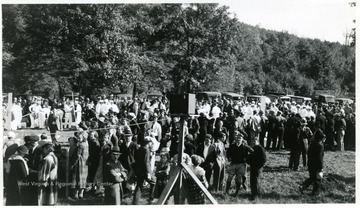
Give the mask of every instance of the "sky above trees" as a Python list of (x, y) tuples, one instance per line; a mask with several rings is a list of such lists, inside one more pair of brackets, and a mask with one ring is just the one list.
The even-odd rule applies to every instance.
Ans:
[(286, 31), (299, 37), (316, 38), (321, 40), (325, 40), (333, 42), (345, 43), (345, 34), (351, 30), (356, 25), (352, 22), (355, 18), (355, 7), (350, 7), (349, 3), (352, 0), (265, 0), (229, 0), (224, 2), (224, 5), (230, 6), (229, 10), (234, 12), (240, 21), (244, 22), (253, 26), (258, 25), (263, 28), (268, 29), (272, 29), (278, 31)]
[[(296, 36), (330, 41), (345, 44), (345, 35), (356, 25), (352, 22), (356, 18), (355, 7), (350, 7), (348, 2), (353, 2), (357, 0), (221, 0), (223, 1), (215, 0), (138, 0), (132, 1), (121, 0), (111, 1), (87, 0), (81, 2), (94, 3), (157, 3), (187, 3), (191, 2), (208, 3), (218, 3), (229, 6), (229, 11), (234, 12), (240, 21), (254, 26), (258, 25), (263, 28), (279, 31), (285, 31)], [(4, 0), (3, 3), (79, 3), (79, 1), (70, 0), (59, 0), (55, 1), (51, 0)]]

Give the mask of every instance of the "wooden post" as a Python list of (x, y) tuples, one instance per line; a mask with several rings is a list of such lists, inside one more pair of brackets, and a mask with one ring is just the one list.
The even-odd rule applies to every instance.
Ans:
[(65, 175), (66, 179), (66, 184), (65, 182), (66, 186), (64, 187), (66, 187), (65, 192), (66, 190), (66, 198), (68, 198), (69, 194), (69, 186), (67, 185), (69, 182), (69, 173), (70, 169), (69, 164), (69, 148), (65, 148), (66, 162), (66, 168), (65, 172), (66, 171)]
[(181, 116), (180, 119), (180, 132), (179, 136), (178, 151), (178, 166), (181, 166), (181, 163), (183, 163), (183, 159), (184, 145), (184, 132), (185, 124), (185, 120), (184, 116)]
[[(184, 151), (184, 140), (185, 120), (185, 116), (181, 115), (180, 118), (180, 130), (179, 134), (178, 153), (178, 161), (177, 166), (182, 167)], [(185, 200), (183, 192), (183, 182), (184, 184), (183, 177), (182, 178), (183, 174), (182, 168), (181, 167), (178, 180), (179, 181), (178, 186), (179, 194), (178, 199), (180, 200), (176, 203), (180, 204), (184, 204), (185, 202)]]
[(13, 100), (12, 96), (13, 98), (12, 94), (13, 95), (12, 93), (8, 93), (8, 101), (7, 110), (6, 123), (5, 127), (6, 127), (8, 131), (11, 131), (12, 111), (11, 113), (12, 105), (12, 98)]
[(206, 188), (196, 176), (184, 162), (182, 165), (183, 167), (194, 180), (201, 189), (202, 191), (206, 196), (214, 205), (218, 204), (216, 200), (215, 200)]
[[(185, 199), (183, 194), (184, 189), (183, 182), (184, 184), (183, 177), (183, 171), (185, 171), (189, 173), (190, 177), (192, 177), (207, 197), (213, 204), (217, 204), (216, 200), (215, 200), (204, 186), (200, 181), (184, 162), (183, 160), (184, 150), (184, 141), (185, 120), (187, 117), (187, 115), (181, 115), (180, 118), (180, 130), (178, 146), (178, 160), (176, 168), (172, 172), (172, 174), (168, 183), (161, 194), (158, 201), (157, 202), (158, 205), (164, 205), (172, 189), (174, 188), (178, 190), (178, 195), (173, 197), (179, 199), (175, 202), (179, 204), (183, 204), (185, 203)], [(175, 184), (178, 182), (177, 186), (175, 188)]]
[(176, 183), (180, 174), (181, 174), (181, 168), (182, 167), (178, 166), (173, 170), (174, 173), (170, 178), (166, 186), (160, 196), (157, 203), (159, 205), (164, 205), (164, 204), (169, 196), (171, 191)]

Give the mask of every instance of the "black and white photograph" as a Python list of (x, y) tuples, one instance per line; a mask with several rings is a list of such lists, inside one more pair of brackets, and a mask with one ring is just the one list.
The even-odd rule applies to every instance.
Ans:
[(356, 141), (356, 55), (356, 30), (359, 4), (358, 0), (303, 0), (145, 1), (6, 1), (1, 2), (1, 72), (2, 112), (0, 116), (0, 130), (3, 140), (0, 191), (3, 206), (16, 206), (191, 205), (300, 205), (344, 205), (354, 208), (358, 200), (356, 186), (356, 146), (360, 148)]

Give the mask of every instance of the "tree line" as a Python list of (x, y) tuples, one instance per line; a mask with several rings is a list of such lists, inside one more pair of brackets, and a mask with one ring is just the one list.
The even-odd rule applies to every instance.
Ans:
[(194, 92), (207, 90), (228, 91), (249, 94), (262, 94), (268, 92), (282, 92), (310, 96), (317, 89), (331, 90), (340, 95), (353, 95), (355, 91), (355, 44), (344, 45), (339, 43), (297, 37), (286, 32), (277, 32), (245, 24), (231, 14), (226, 6), (215, 4), (62, 4), (40, 5), (2, 5), (3, 23), (3, 92), (22, 93), (29, 90), (58, 96), (71, 91), (80, 92), (83, 96), (116, 91), (131, 92), (134, 88), (137, 94), (155, 91), (166, 93), (173, 92)]

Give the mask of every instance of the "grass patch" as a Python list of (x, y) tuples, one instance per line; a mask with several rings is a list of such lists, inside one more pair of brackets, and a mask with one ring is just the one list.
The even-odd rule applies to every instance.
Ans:
[[(289, 151), (267, 151), (268, 161), (261, 175), (260, 182), (262, 195), (254, 201), (249, 201), (250, 191), (250, 186), (249, 181), (250, 177), (248, 171), (247, 178), (248, 189), (246, 191), (242, 189), (236, 197), (219, 192), (210, 191), (219, 204), (251, 204), (255, 203), (260, 204), (294, 204), (343, 203), (355, 203), (355, 152), (351, 151), (340, 152), (336, 151), (326, 151), (324, 158), (324, 177), (322, 181), (320, 196), (311, 196), (311, 186), (301, 195), (298, 189), (299, 184), (303, 182), (309, 175), (307, 170), (301, 165), (303, 161), (300, 161), (300, 166), (298, 171), (293, 171), (288, 169)], [(102, 199), (91, 194), (85, 194), (83, 200), (75, 200), (63, 197), (59, 197), (58, 205), (102, 205)], [(47, 131), (43, 130), (20, 130), (16, 132), (19, 138), (31, 133), (40, 134)], [(67, 142), (68, 137), (73, 135), (72, 131), (58, 132), (62, 136), (59, 140), (60, 143)], [(125, 195), (123, 204), (128, 205), (132, 205), (132, 195)], [(145, 188), (141, 204), (147, 204), (148, 192), (148, 188)], [(168, 204), (172, 204), (173, 201), (171, 197)], [(8, 134), (4, 131), (4, 135)], [(235, 191), (233, 187), (231, 191)]]

